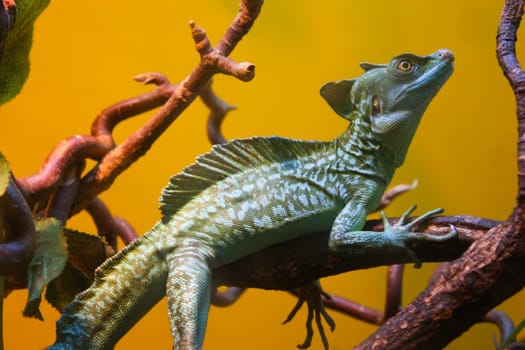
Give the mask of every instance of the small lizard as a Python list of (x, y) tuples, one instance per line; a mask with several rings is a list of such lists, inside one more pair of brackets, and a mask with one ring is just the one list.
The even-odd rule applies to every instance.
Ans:
[(444, 48), (428, 56), (405, 54), (394, 57), (388, 65), (361, 64), (366, 72), (357, 79), (327, 83), (321, 89), (321, 94), (336, 113), (350, 122), (348, 130), (330, 142), (303, 141), (273, 137), (236, 140), (225, 145), (215, 146), (209, 153), (199, 156), (195, 163), (171, 178), (161, 197), (162, 219), (149, 231), (98, 268), (92, 286), (80, 294), (65, 309), (57, 324), (57, 340), (49, 349), (109, 349), (155, 304), (166, 294), (168, 303), (170, 324), (175, 349), (200, 349), (203, 343), (210, 301), (212, 269), (239, 259), (271, 245), (315, 232), (331, 230), (329, 248), (339, 254), (367, 255), (401, 251), (411, 256), (418, 265), (419, 260), (405, 243), (416, 240), (444, 241), (457, 236), (454, 227), (446, 236), (426, 235), (410, 231), (411, 224), (385, 225), (385, 233), (362, 231), (368, 213), (375, 210), (396, 169), (403, 163), (410, 143), (425, 109), (453, 71), (453, 54)]

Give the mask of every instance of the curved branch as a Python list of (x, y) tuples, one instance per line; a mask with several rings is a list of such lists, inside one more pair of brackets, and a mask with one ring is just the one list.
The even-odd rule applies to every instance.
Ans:
[(133, 79), (143, 84), (156, 84), (155, 89), (149, 92), (117, 103), (105, 109), (93, 122), (91, 128), (91, 134), (97, 138), (110, 149), (114, 148), (115, 144), (113, 139), (112, 132), (115, 126), (119, 123), (127, 119), (161, 106), (169, 99), (177, 85), (170, 85), (168, 79), (160, 73), (151, 72), (137, 75)]
[(207, 134), (209, 139), (212, 144), (223, 144), (227, 142), (221, 131), (221, 127), (222, 123), (229, 111), (236, 109), (236, 107), (228, 104), (217, 96), (213, 91), (212, 86), (212, 79), (201, 89), (200, 97), (203, 102), (210, 111), (207, 122)]
[(50, 196), (45, 212), (45, 217), (53, 217), (61, 221), (61, 222), (64, 227), (69, 217), (70, 210), (78, 188), (80, 177), (85, 165), (83, 160), (80, 165), (71, 169), (65, 174), (64, 179), (57, 187), (56, 191)]
[[(330, 252), (328, 246), (329, 232), (322, 232), (282, 243), (265, 249), (226, 266), (221, 267), (214, 270), (214, 285), (223, 285), (243, 287), (253, 287), (266, 289), (289, 290), (297, 288), (319, 278), (357, 269), (402, 263), (411, 263), (410, 258), (400, 253), (382, 254), (371, 257), (339, 256)], [(431, 232), (435, 234), (446, 234), (449, 230), (452, 223), (458, 230), (458, 241), (444, 242), (437, 244), (430, 242), (425, 242), (411, 248), (425, 261), (442, 261), (454, 259), (461, 255), (472, 242), (486, 235), (488, 230), (496, 226), (497, 222), (483, 219), (479, 219), (463, 216), (443, 217), (433, 219), (420, 227), (425, 232)], [(369, 220), (364, 230), (383, 231), (382, 222), (378, 220)]]
[(126, 245), (130, 243), (134, 240), (138, 238), (138, 235), (133, 227), (124, 219), (120, 217), (115, 216), (113, 219), (115, 227), (116, 230), (118, 235), (123, 241)]
[[(512, 336), (515, 329), (514, 323), (513, 322), (508, 315), (501, 311), (497, 310), (491, 310), (484, 316), (483, 321), (489, 323), (495, 324), (497, 326), (500, 333), (500, 341), (497, 349), (501, 348), (501, 344), (503, 344), (508, 341), (510, 343), (514, 343), (516, 339)], [(513, 337), (513, 340), (508, 338)]]
[(402, 302), (402, 282), (404, 269), (404, 265), (400, 264), (389, 266), (388, 270), (387, 281), (387, 294), (385, 303), (385, 307), (384, 316), (381, 324), (385, 322), (389, 318), (396, 314), (400, 309)]
[(43, 164), (39, 171), (33, 175), (17, 179), (18, 185), (30, 204), (34, 205), (38, 200), (48, 197), (69, 172), (87, 158), (97, 160), (102, 159), (115, 145), (112, 134), (113, 129), (119, 122), (162, 105), (171, 95), (175, 87), (169, 84), (166, 79), (156, 73), (138, 75), (135, 79), (146, 84), (154, 83), (158, 85), (153, 91), (119, 102), (105, 109), (95, 120), (92, 125), (92, 135), (76, 135), (64, 140), (57, 144)]
[(343, 313), (343, 314), (368, 323), (374, 325), (379, 325), (383, 323), (384, 317), (384, 313), (380, 311), (366, 306), (339, 296), (330, 293), (330, 299), (326, 298), (323, 298), (323, 303), (326, 307), (339, 312)]
[(201, 62), (190, 75), (175, 87), (169, 99), (151, 119), (146, 122), (144, 126), (126, 139), (123, 143), (112, 150), (104, 156), (96, 167), (85, 176), (79, 189), (75, 211), (82, 208), (99, 193), (107, 189), (113, 183), (117, 176), (125, 170), (148, 150), (156, 140), (189, 105), (198, 95), (202, 87), (218, 72), (231, 74), (243, 80), (253, 75), (253, 65), (247, 64), (234, 64), (226, 57), (233, 49), (237, 43), (248, 31), (258, 15), (262, 1), (244, 0), (241, 4), (239, 13), (227, 32), (220, 42), (216, 49), (212, 49), (204, 31), (192, 22), (190, 24), (196, 47), (201, 55)]
[(517, 40), (517, 33), (524, 11), (523, 1), (517, 0), (506, 0), (498, 29), (496, 50), (498, 61), (503, 72), (513, 90), (516, 98), (517, 108), (518, 129), (519, 133), (518, 144), (518, 203), (525, 206), (525, 104), (525, 73), (522, 69), (517, 59), (515, 44)]
[(3, 0), (0, 3), (0, 59), (2, 58), (4, 51), (5, 45), (7, 41), (7, 37), (13, 26), (16, 20), (17, 12), (16, 5), (13, 0)]
[[(358, 346), (355, 349), (440, 349), (464, 332), (473, 324), (483, 319), (484, 315), (497, 305), (525, 287), (525, 272), (522, 267), (525, 263), (525, 225), (524, 221), (525, 215), (525, 75), (519, 65), (515, 55), (516, 34), (524, 8), (524, 0), (507, 0), (503, 9), (497, 38), (497, 48), (498, 60), (516, 95), (519, 133), (518, 146), (519, 185), (518, 204), (508, 221), (497, 226), (471, 245), (462, 257), (453, 262), (433, 278), (433, 284), (414, 300), (411, 304), (385, 323), (378, 331)], [(407, 329), (406, 324), (412, 325)]]
[(20, 273), (24, 275), (27, 270), (27, 266), (33, 255), (35, 247), (35, 228), (31, 211), (24, 198), (20, 192), (11, 175), (8, 186), (5, 192), (0, 198), (0, 230), (5, 229), (6, 235), (6, 242), (0, 244), (0, 275), (15, 275)]
[(21, 190), (30, 204), (34, 204), (39, 200), (50, 195), (59, 183), (63, 181), (71, 169), (75, 167), (85, 159), (88, 158), (97, 160), (104, 156), (110, 149), (95, 137), (86, 135), (76, 135), (62, 141), (56, 145), (38, 172), (33, 175), (16, 180)]
[(365, 306), (344, 298), (330, 294), (331, 298), (323, 298), (323, 303), (329, 308), (343, 313), (356, 319), (376, 325), (381, 325), (389, 318), (396, 314), (399, 310), (401, 305), (402, 289), (402, 280), (404, 268), (404, 264), (397, 264), (389, 266), (387, 274), (387, 287), (384, 312)]
[(98, 232), (99, 236), (104, 238), (109, 245), (116, 251), (117, 245), (116, 229), (115, 226), (114, 219), (109, 210), (102, 200), (95, 198), (87, 205), (85, 209), (89, 214), (92, 218), (94, 222)]

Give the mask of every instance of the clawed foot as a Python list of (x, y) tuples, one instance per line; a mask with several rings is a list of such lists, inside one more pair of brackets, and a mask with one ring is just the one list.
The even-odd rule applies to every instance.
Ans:
[(314, 332), (313, 329), (312, 322), (314, 318), (323, 343), (325, 350), (328, 350), (329, 346), (328, 342), (322, 323), (321, 316), (329, 326), (332, 332), (335, 328), (335, 323), (325, 310), (322, 300), (322, 296), (329, 298), (331, 297), (322, 290), (319, 281), (317, 281), (299, 288), (299, 298), (295, 306), (286, 319), (283, 324), (287, 323), (292, 320), (304, 303), (306, 301), (308, 309), (308, 314), (306, 324), (307, 334), (303, 344), (296, 345), (300, 349), (307, 349), (311, 344)]
[(451, 224), (451, 231), (444, 235), (440, 235), (426, 234), (410, 231), (413, 227), (432, 218), (438, 214), (442, 213), (444, 209), (440, 208), (428, 212), (407, 223), (410, 214), (416, 209), (416, 205), (413, 205), (403, 214), (397, 223), (391, 225), (383, 210), (381, 213), (384, 225), (384, 232), (393, 236), (399, 241), (403, 242), (402, 246), (407, 252), (413, 260), (417, 269), (421, 266), (421, 261), (410, 248), (403, 243), (409, 240), (422, 240), (434, 242), (442, 242), (457, 237), (457, 229)]

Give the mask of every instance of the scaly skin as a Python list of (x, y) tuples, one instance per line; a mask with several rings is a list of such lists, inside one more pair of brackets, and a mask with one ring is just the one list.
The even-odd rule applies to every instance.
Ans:
[(163, 218), (152, 230), (98, 268), (93, 285), (78, 296), (65, 310), (57, 325), (57, 342), (49, 349), (108, 349), (166, 293), (168, 299), (170, 323), (176, 349), (200, 349), (204, 338), (210, 295), (211, 270), (277, 243), (324, 230), (331, 230), (329, 245), (335, 253), (361, 255), (402, 251), (419, 260), (404, 244), (411, 240), (445, 240), (455, 236), (455, 231), (444, 237), (409, 232), (410, 225), (387, 226), (383, 233), (361, 231), (368, 214), (376, 208), (397, 167), (401, 165), (424, 110), (452, 72), (453, 54), (447, 50), (440, 50), (431, 55), (423, 57), (407, 54), (395, 57), (389, 65), (362, 65), (367, 71), (359, 79), (327, 83), (320, 92), (333, 109), (351, 123), (346, 131), (331, 142), (313, 142), (276, 138), (257, 138), (234, 141), (226, 145), (214, 147), (211, 152), (198, 158), (196, 163), (171, 179), (161, 198)]

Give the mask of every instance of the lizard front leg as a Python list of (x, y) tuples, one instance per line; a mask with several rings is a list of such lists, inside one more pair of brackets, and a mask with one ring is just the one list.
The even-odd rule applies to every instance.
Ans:
[(174, 341), (173, 348), (177, 350), (198, 350), (202, 348), (210, 302), (211, 286), (211, 274), (210, 269), (204, 255), (195, 247), (183, 247), (177, 249), (169, 259), (169, 269), (166, 292), (168, 304), (171, 330)]
[(410, 231), (414, 226), (442, 212), (442, 209), (438, 209), (428, 212), (409, 223), (407, 223), (409, 215), (415, 210), (415, 205), (406, 211), (396, 224), (391, 225), (383, 212), (381, 213), (385, 227), (383, 232), (365, 231), (361, 231), (366, 219), (367, 212), (364, 205), (358, 201), (350, 201), (337, 217), (332, 228), (329, 243), (331, 250), (337, 253), (348, 254), (356, 256), (385, 254), (395, 252), (403, 252), (408, 255), (415, 263), (416, 267), (421, 266), (421, 261), (407, 244), (412, 241), (427, 241), (442, 242), (457, 237), (457, 232), (453, 226), (449, 233), (441, 236)]

